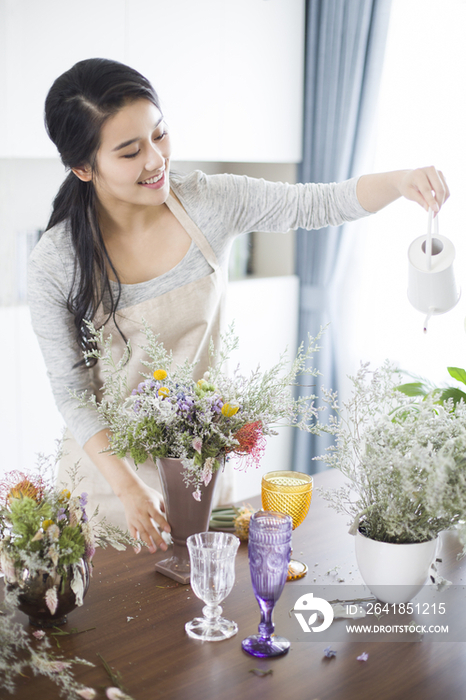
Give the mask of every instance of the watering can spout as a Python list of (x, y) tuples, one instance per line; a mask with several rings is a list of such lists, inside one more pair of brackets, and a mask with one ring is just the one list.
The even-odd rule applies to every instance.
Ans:
[(424, 322), (424, 325), (423, 330), (425, 334), (427, 331), (428, 322), (435, 311), (435, 307), (431, 307), (433, 306), (429, 307), (429, 310)]

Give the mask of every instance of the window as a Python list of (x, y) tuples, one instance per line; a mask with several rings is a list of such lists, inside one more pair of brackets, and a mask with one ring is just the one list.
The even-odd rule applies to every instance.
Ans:
[(340, 310), (346, 340), (340, 349), (343, 399), (348, 384), (342, 377), (356, 372), (360, 361), (369, 361), (374, 368), (388, 358), (404, 369), (438, 382), (448, 381), (447, 366), (466, 366), (465, 300), (466, 294), (466, 167), (466, 97), (466, 2), (462, 0), (393, 0), (386, 55), (381, 85), (372, 172), (379, 172), (434, 164), (444, 172), (452, 195), (439, 216), (439, 233), (450, 239), (456, 248), (455, 273), (456, 281), (463, 289), (459, 303), (451, 312), (430, 318), (427, 334), (423, 332), (424, 316), (412, 307), (407, 298), (408, 248), (413, 239), (427, 232), (427, 214), (415, 203), (400, 200), (362, 223), (350, 260), (344, 286), (344, 305)]

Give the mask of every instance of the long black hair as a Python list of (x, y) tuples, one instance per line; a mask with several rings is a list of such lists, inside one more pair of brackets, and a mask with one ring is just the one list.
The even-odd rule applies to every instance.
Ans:
[[(137, 71), (121, 63), (101, 58), (93, 58), (79, 62), (55, 80), (47, 96), (45, 104), (45, 122), (48, 135), (57, 147), (62, 161), (67, 169), (89, 167), (96, 173), (96, 156), (100, 145), (102, 128), (107, 119), (115, 114), (125, 105), (143, 97), (160, 109), (158, 96), (149, 81)], [(121, 283), (107, 252), (100, 228), (97, 213), (97, 199), (93, 181), (83, 182), (71, 171), (62, 184), (54, 200), (52, 213), (46, 230), (62, 222), (69, 226), (72, 241), (76, 256), (73, 282), (67, 300), (67, 308), (74, 316), (77, 343), (84, 350), (89, 350), (93, 347), (85, 321), (92, 320), (105, 293), (110, 301), (108, 318), (112, 317), (116, 324), (115, 315), (121, 293)], [(116, 295), (112, 291), (107, 270), (109, 265), (118, 283), (118, 291)]]

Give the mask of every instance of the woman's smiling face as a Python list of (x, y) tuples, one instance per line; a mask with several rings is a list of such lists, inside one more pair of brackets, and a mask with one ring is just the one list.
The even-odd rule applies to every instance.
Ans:
[(170, 139), (160, 110), (146, 99), (140, 99), (126, 105), (106, 121), (101, 131), (101, 144), (97, 153), (96, 168), (93, 178), (99, 203), (108, 210), (121, 206), (154, 206), (163, 204), (169, 195), (169, 160), (171, 152)]

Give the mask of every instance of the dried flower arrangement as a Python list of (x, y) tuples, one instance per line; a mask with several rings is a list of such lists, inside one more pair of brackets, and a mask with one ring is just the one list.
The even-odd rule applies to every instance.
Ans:
[(241, 375), (238, 369), (230, 376), (222, 371), (222, 367), (238, 343), (232, 328), (222, 337), (222, 349), (218, 357), (212, 344), (210, 348), (210, 368), (198, 382), (194, 381), (195, 364), (189, 362), (173, 367), (172, 356), (148, 327), (144, 328), (147, 344), (144, 349), (149, 359), (143, 363), (148, 369), (137, 387), (128, 387), (125, 366), (131, 350), (129, 342), (123, 357), (116, 362), (112, 355), (111, 337), (104, 340), (103, 333), (88, 325), (97, 349), (84, 354), (87, 359), (96, 358), (102, 362), (105, 379), (100, 402), (93, 394), (76, 396), (82, 405), (93, 404), (110, 433), (111, 450), (119, 456), (131, 455), (137, 465), (151, 458), (175, 457), (183, 459), (185, 484), (192, 487), (194, 499), (200, 500), (200, 484), (207, 485), (223, 459), (231, 455), (240, 456), (244, 468), (259, 463), (265, 444), (265, 437), (276, 433), (278, 427), (288, 425), (313, 433), (327, 429), (318, 423), (318, 410), (314, 404), (315, 397), (312, 393), (296, 398), (294, 392), (299, 375), (317, 376), (317, 370), (307, 367), (314, 351), (319, 349), (315, 339), (310, 337), (307, 349), (301, 346), (293, 362), (289, 365), (284, 355), (272, 369), (261, 373), (259, 368), (248, 377)]
[(74, 494), (80, 482), (77, 466), (70, 475), (72, 491), (55, 486), (55, 466), (60, 457), (61, 444), (56, 455), (48, 457), (40, 456), (36, 471), (29, 473), (14, 471), (6, 474), (0, 483), (0, 567), (4, 574), (6, 583), (22, 588), (24, 584), (23, 574), (26, 569), (29, 577), (39, 574), (49, 576), (54, 585), (47, 587), (45, 601), (50, 613), (54, 614), (58, 603), (59, 587), (70, 576), (70, 585), (75, 595), (77, 605), (83, 605), (83, 581), (79, 566), (81, 559), (90, 565), (97, 546), (105, 547), (109, 544), (120, 551), (128, 545), (135, 545), (136, 541), (127, 533), (103, 519), (97, 522), (97, 511), (89, 518), (85, 510), (87, 493)]

